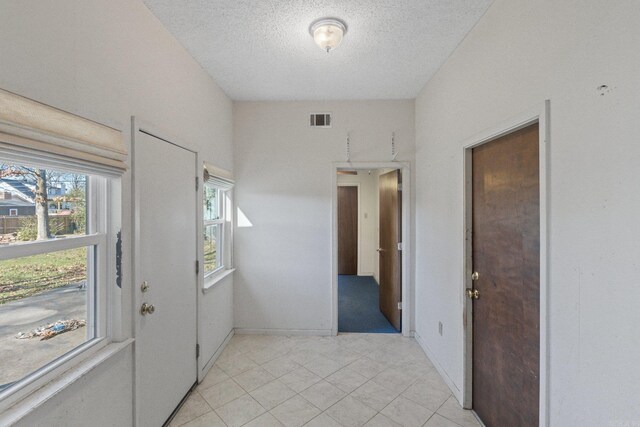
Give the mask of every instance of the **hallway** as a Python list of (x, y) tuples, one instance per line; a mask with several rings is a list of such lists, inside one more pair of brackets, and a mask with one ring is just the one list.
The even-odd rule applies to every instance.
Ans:
[(334, 337), (298, 336), (238, 335), (234, 336), (203, 382), (198, 386), (172, 421), (170, 426), (288, 426), (415, 426), (438, 427), (475, 427), (479, 425), (472, 413), (461, 408), (429, 360), (414, 339), (388, 334), (341, 334)]
[(375, 333), (399, 333), (390, 323), (381, 312), (379, 308), (379, 287), (373, 276), (338, 275), (338, 304), (339, 308), (338, 327), (338, 332)]

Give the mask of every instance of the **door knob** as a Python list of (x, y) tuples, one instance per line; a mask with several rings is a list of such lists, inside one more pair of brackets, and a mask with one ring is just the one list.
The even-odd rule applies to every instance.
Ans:
[(477, 289), (473, 289), (467, 288), (466, 291), (466, 295), (471, 299), (479, 299), (479, 292)]
[(151, 304), (149, 304), (145, 302), (145, 303), (142, 304), (140, 311), (141, 315), (153, 314), (155, 310), (155, 307)]
[(473, 272), (471, 276), (471, 279), (475, 281), (479, 279), (479, 274), (476, 270), (476, 272)]

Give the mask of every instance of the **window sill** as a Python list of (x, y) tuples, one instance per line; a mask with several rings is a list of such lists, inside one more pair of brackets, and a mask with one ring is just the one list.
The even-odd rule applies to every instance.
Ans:
[(205, 278), (205, 284), (203, 289), (203, 293), (206, 294), (214, 288), (228, 276), (232, 274), (236, 269), (234, 268), (223, 270), (223, 271), (208, 278)]
[(0, 414), (0, 425), (11, 425), (26, 416), (32, 411), (54, 396), (60, 393), (95, 368), (128, 347), (133, 343), (133, 339), (129, 339), (122, 342), (116, 343), (110, 343), (105, 345), (79, 364), (20, 400), (4, 412)]

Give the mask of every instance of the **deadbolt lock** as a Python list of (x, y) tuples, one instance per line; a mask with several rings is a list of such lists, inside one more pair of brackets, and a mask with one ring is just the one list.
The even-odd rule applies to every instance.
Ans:
[(467, 290), (466, 288), (466, 295), (471, 299), (479, 299), (479, 291), (476, 289), (472, 289), (468, 288)]
[(155, 308), (152, 304), (144, 303), (143, 303), (140, 309), (141, 316), (142, 315), (153, 314), (155, 310)]
[(471, 279), (475, 281), (479, 279), (479, 273), (477, 272), (473, 272), (471, 276)]
[(148, 291), (149, 287), (149, 285), (147, 281), (143, 281), (141, 285), (141, 292), (144, 293)]

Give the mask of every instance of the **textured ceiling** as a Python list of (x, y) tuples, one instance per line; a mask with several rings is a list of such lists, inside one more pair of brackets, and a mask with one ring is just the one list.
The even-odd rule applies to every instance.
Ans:
[[(415, 97), (491, 4), (491, 0), (187, 0), (144, 0), (145, 4), (226, 92), (233, 100), (336, 100), (359, 99), (406, 99)], [(314, 43), (307, 29), (313, 20), (333, 15), (347, 22), (348, 31), (340, 47), (329, 53), (320, 50)]]

